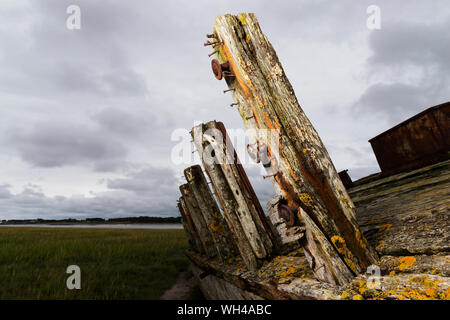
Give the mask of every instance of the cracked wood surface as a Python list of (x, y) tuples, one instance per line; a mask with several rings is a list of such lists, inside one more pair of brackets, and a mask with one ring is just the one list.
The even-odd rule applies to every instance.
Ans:
[[(244, 123), (248, 129), (260, 129), (275, 130), (280, 143), (276, 145), (275, 139), (265, 139), (259, 136), (254, 137), (262, 145), (266, 145), (274, 164), (280, 169), (270, 180), (275, 182), (290, 206), (302, 208), (328, 240), (346, 267), (355, 274), (362, 272), (376, 260), (377, 254), (369, 245), (357, 226), (353, 205), (340, 179), (319, 136), (302, 110), (273, 48), (262, 32), (254, 14), (240, 14), (239, 16), (223, 15), (216, 18), (214, 25), (214, 32), (222, 44), (218, 46), (217, 58), (221, 63), (228, 62), (234, 77), (224, 77), (229, 87), (235, 89), (232, 93)], [(339, 284), (348, 281), (345, 274), (339, 275), (340, 269), (337, 265), (333, 265), (327, 257), (320, 257), (326, 250), (314, 251), (313, 245), (309, 250), (317, 261), (323, 261), (328, 264), (327, 270), (333, 270), (334, 276), (327, 276), (326, 280), (335, 279)]]
[[(278, 290), (283, 297), (293, 299), (416, 299), (450, 300), (450, 257), (448, 253), (450, 244), (448, 224), (448, 181), (445, 177), (450, 173), (449, 161), (438, 164), (358, 185), (356, 189), (350, 189), (350, 194), (357, 198), (365, 197), (364, 202), (356, 201), (357, 215), (362, 230), (369, 231), (368, 240), (372, 246), (376, 247), (382, 258), (375, 263), (380, 269), (380, 287), (370, 287), (370, 274), (362, 274), (355, 278), (347, 285), (337, 286), (318, 281), (310, 269), (304, 254), (300, 251), (277, 257), (268, 262), (257, 272), (251, 272), (237, 262), (229, 262), (225, 266), (209, 261), (214, 268), (222, 268), (222, 273), (231, 273), (235, 276), (245, 277), (251, 281), (271, 286), (271, 291)], [(276, 299), (273, 295), (261, 295), (268, 299)], [(444, 177), (436, 184), (435, 177)], [(378, 193), (382, 190), (382, 196), (370, 196)], [(240, 282), (235, 279), (231, 282), (236, 285)], [(244, 286), (241, 290), (254, 290)], [(408, 226), (412, 220), (412, 226), (405, 227), (405, 222)], [(391, 193), (393, 197), (385, 197)], [(391, 208), (386, 212), (384, 208)], [(379, 245), (384, 242), (385, 246)]]
[(250, 269), (256, 269), (264, 258), (269, 258), (274, 248), (272, 231), (265, 220), (266, 218), (257, 198), (242, 168), (238, 164), (234, 148), (228, 140), (225, 129), (222, 124), (212, 121), (205, 124), (201, 124), (193, 128), (191, 132), (195, 146), (199, 152), (205, 170), (209, 176), (217, 198), (223, 209), (225, 218), (233, 234), (242, 257)]
[(184, 173), (190, 189), (197, 202), (200, 211), (205, 221), (207, 228), (210, 233), (213, 240), (218, 257), (223, 261), (230, 257), (235, 256), (236, 252), (233, 240), (228, 226), (225, 222), (222, 216), (215, 200), (208, 186), (206, 179), (200, 166), (196, 165), (185, 169)]

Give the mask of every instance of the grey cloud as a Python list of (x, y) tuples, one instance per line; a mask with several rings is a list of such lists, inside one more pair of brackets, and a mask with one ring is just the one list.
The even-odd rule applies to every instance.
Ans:
[(170, 192), (177, 189), (177, 179), (174, 179), (174, 174), (172, 170), (165, 168), (158, 168), (150, 167), (139, 171), (130, 173), (126, 178), (108, 179), (107, 182), (107, 187), (110, 189), (117, 189), (136, 192), (137, 193), (152, 193), (156, 187), (161, 192), (165, 191)]
[(0, 199), (6, 199), (11, 197), (12, 195), (9, 189), (10, 187), (10, 185), (8, 184), (4, 184), (0, 185)]
[(90, 128), (87, 126), (75, 125), (71, 123), (66, 124), (50, 122), (37, 124), (33, 127), (26, 131), (17, 130), (11, 133), (12, 143), (19, 153), (23, 160), (35, 166), (42, 167), (55, 167), (69, 165), (84, 165), (89, 166), (99, 171), (112, 170), (125, 161), (127, 150), (125, 146), (118, 141), (113, 139), (103, 132)]
[(389, 82), (379, 81), (369, 86), (352, 107), (357, 114), (367, 116), (372, 115), (384, 118), (392, 125), (401, 121), (431, 106), (439, 104), (448, 100), (450, 95), (450, 60), (448, 56), (448, 46), (450, 42), (450, 36), (447, 31), (450, 27), (450, 18), (441, 22), (429, 23), (415, 23), (404, 21), (398, 21), (388, 24), (378, 31), (373, 31), (369, 37), (369, 46), (372, 51), (372, 55), (368, 60), (368, 78), (374, 78), (378, 77), (390, 78)]
[(450, 34), (446, 31), (450, 29), (450, 18), (442, 22), (422, 23), (416, 23), (405, 21), (398, 21), (388, 24), (379, 32), (372, 32), (369, 38), (369, 46), (373, 53), (369, 61), (374, 67), (381, 66), (385, 66), (406, 65), (411, 64), (426, 67), (436, 65), (441, 69), (448, 70), (450, 67), (450, 59), (448, 59), (448, 46), (450, 42)]
[(392, 125), (406, 119), (406, 117), (411, 116), (438, 102), (433, 100), (432, 94), (431, 96), (428, 88), (426, 88), (399, 83), (388, 84), (382, 83), (378, 83), (369, 87), (358, 100), (353, 107), (357, 114), (363, 114), (365, 115), (372, 114), (372, 116), (380, 116), (388, 118)]
[(106, 108), (101, 111), (93, 116), (93, 119), (110, 132), (113, 133), (118, 133), (125, 136), (131, 136), (136, 135), (143, 132), (143, 130), (146, 130), (146, 126), (150, 125), (149, 121), (144, 117), (138, 115), (123, 111), (118, 108), (113, 108), (109, 107), (111, 108)]
[(91, 197), (76, 195), (69, 197), (60, 196), (49, 197), (44, 194), (39, 186), (33, 185), (26, 185), (22, 192), (15, 194), (8, 193), (8, 186), (0, 185), (0, 219), (57, 218), (117, 217), (146, 215), (151, 216), (177, 216), (176, 201), (179, 197), (177, 180), (172, 170), (163, 168), (146, 168), (146, 169), (129, 174), (127, 178), (121, 179), (111, 179), (106, 182), (110, 191), (93, 193)]

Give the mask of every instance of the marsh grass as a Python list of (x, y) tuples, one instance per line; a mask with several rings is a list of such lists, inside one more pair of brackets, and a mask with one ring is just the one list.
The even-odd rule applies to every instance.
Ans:
[[(183, 230), (129, 229), (96, 229), (14, 228), (1, 227), (0, 232), (0, 299), (156, 299), (177, 280), (179, 272), (187, 269), (187, 259), (183, 252), (188, 246)], [(69, 290), (66, 286), (67, 277), (66, 268), (73, 263), (81, 268), (81, 290)]]

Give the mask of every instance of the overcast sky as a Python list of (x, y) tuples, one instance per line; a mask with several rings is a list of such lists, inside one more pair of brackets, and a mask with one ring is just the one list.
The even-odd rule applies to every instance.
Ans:
[[(175, 129), (189, 130), (195, 123), (213, 120), (223, 121), (228, 129), (244, 129), (237, 110), (229, 107), (231, 96), (222, 94), (227, 84), (214, 78), (210, 69), (209, 48), (203, 47), (206, 33), (211, 33), (215, 16), (226, 13), (255, 12), (264, 32), (272, 43), (291, 82), (301, 105), (323, 140), (338, 171), (346, 168), (354, 180), (379, 170), (368, 140), (399, 122), (431, 106), (450, 100), (450, 5), (449, 1), (272, 1), (164, 1), (0, 0), (0, 219), (113, 217), (146, 215), (155, 216), (177, 216), (176, 201), (179, 196), (178, 186), (183, 182), (182, 171), (189, 164), (176, 164), (171, 161), (172, 148), (180, 141), (172, 141), (171, 136)], [(263, 180), (258, 165), (246, 165), (247, 172), (263, 205), (274, 193), (272, 186)], [(81, 30), (68, 30), (66, 7), (76, 3), (81, 9)], [(366, 8), (373, 3), (381, 8), (381, 30), (368, 30)], [(241, 159), (245, 155), (238, 149)]]

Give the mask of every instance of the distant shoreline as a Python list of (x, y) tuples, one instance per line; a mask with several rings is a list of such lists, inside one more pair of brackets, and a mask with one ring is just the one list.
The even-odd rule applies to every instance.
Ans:
[(0, 224), (0, 228), (18, 228), (22, 227), (27, 228), (69, 228), (80, 229), (84, 228), (101, 229), (181, 229), (183, 228), (182, 224), (176, 223), (132, 223), (128, 224), (120, 223), (102, 223), (98, 224), (94, 223), (82, 223), (80, 224), (74, 223), (56, 224), (58, 223), (48, 224), (35, 223), (33, 224)]
[(104, 219), (102, 218), (88, 218), (81, 220), (69, 218), (56, 220), (57, 219), (25, 219), (21, 220), (17, 219), (4, 220), (0, 220), (0, 226), (4, 226), (29, 225), (62, 225), (60, 226), (77, 225), (132, 225), (137, 224), (142, 225), (171, 224), (181, 224), (181, 217), (155, 217), (141, 216), (139, 217), (128, 217)]

